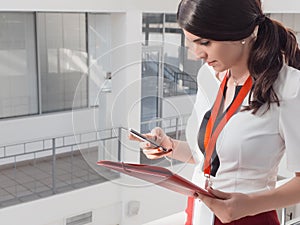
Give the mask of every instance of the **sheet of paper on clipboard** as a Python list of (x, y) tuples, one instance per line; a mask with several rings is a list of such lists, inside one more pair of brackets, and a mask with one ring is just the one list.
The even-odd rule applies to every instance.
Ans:
[(97, 163), (98, 165), (129, 175), (152, 183), (176, 192), (189, 196), (194, 196), (195, 192), (200, 192), (198, 193), (204, 194), (211, 197), (215, 197), (206, 190), (199, 187), (190, 181), (174, 173), (167, 169), (162, 167), (154, 166), (143, 164), (136, 164), (120, 162), (115, 162), (106, 160), (102, 160)]

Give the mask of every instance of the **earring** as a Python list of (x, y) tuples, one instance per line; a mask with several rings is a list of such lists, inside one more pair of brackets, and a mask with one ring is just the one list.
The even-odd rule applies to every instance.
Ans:
[(241, 43), (243, 46), (246, 42), (246, 40), (242, 40)]

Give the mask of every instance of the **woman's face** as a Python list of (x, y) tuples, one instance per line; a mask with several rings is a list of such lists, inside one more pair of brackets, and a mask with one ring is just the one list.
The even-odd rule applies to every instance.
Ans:
[(198, 59), (202, 59), (209, 64), (208, 65), (213, 67), (215, 71), (220, 72), (233, 67), (239, 66), (243, 66), (247, 65), (248, 56), (248, 52), (245, 47), (248, 45), (247, 43), (243, 44), (239, 41), (216, 41), (199, 37), (194, 35), (190, 33), (185, 30), (183, 30), (186, 38), (191, 46), (193, 51), (195, 55)]

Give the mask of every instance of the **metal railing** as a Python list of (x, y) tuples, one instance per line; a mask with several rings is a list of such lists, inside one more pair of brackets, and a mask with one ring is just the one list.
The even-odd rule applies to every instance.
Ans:
[[(127, 128), (118, 127), (99, 131), (94, 131), (77, 134), (72, 134), (59, 137), (55, 137), (21, 143), (11, 144), (0, 146), (0, 181), (0, 200), (0, 208), (45, 197), (64, 192), (104, 182), (120, 177), (118, 173), (107, 170), (99, 171), (96, 163), (99, 158), (106, 160), (116, 160), (121, 161), (122, 136), (127, 136)], [(188, 115), (178, 117), (173, 117), (155, 120), (156, 125), (160, 125), (166, 132), (172, 134), (176, 138), (180, 138), (180, 132), (184, 130)], [(143, 126), (147, 124), (149, 129), (153, 121), (143, 122)], [(94, 162), (88, 161), (90, 157)], [(97, 167), (96, 171), (93, 165)]]
[[(121, 135), (121, 128), (112, 128), (99, 131), (92, 131), (76, 134), (67, 135), (59, 137), (55, 137), (39, 140), (35, 140), (27, 142), (5, 145), (0, 147), (0, 166), (4, 164), (14, 163), (14, 164), (18, 161), (29, 160), (27, 159), (35, 158), (39, 155), (39, 158), (51, 155), (52, 156), (57, 154), (55, 153), (60, 153), (98, 146), (99, 141), (104, 142), (109, 141), (113, 139), (118, 139)], [(40, 153), (45, 153), (43, 154), (38, 154)], [(4, 163), (2, 161), (5, 159)]]
[(189, 119), (189, 114), (183, 114), (185, 115), (169, 117), (165, 118), (160, 118), (152, 119), (151, 121), (147, 121), (141, 122), (141, 130), (144, 132), (149, 132), (155, 127), (160, 127), (169, 135), (177, 139), (181, 139), (181, 135), (180, 135), (185, 129), (187, 123), (188, 117)]
[[(119, 177), (119, 175), (110, 171), (104, 171), (105, 176), (101, 176), (84, 158), (85, 153), (90, 154), (94, 157), (96, 163), (98, 157), (99, 145), (114, 141), (119, 143), (121, 136), (122, 128), (112, 128), (104, 130), (88, 132), (44, 139), (21, 143), (0, 146), (0, 180), (5, 181), (0, 183), (0, 207), (3, 207), (64, 192), (92, 185), (98, 183), (104, 182), (109, 178), (113, 179)], [(120, 147), (118, 147), (115, 152), (111, 152), (110, 156), (114, 155), (120, 161)]]

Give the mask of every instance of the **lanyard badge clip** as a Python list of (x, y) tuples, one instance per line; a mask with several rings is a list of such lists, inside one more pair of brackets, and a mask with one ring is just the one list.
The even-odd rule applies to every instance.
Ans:
[(207, 188), (212, 186), (212, 182), (210, 178), (210, 175), (208, 174), (204, 174), (205, 178), (206, 178), (205, 183), (205, 189), (207, 189)]

